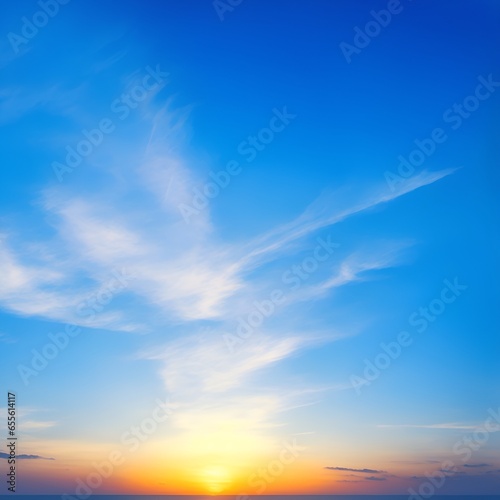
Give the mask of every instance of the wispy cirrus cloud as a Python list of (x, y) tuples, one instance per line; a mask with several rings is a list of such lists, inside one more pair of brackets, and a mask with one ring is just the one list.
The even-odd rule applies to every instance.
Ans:
[(27, 420), (22, 423), (23, 429), (28, 431), (37, 430), (47, 429), (53, 427), (57, 425), (57, 422), (53, 421), (43, 421)]
[[(110, 304), (90, 326), (112, 330), (147, 332), (146, 324), (152, 310), (157, 322), (156, 328), (173, 332), (149, 351), (140, 353), (138, 357), (157, 363), (159, 376), (177, 406), (172, 424), (204, 440), (210, 435), (222, 438), (217, 426), (221, 413), (232, 421), (230, 436), (236, 443), (246, 431), (255, 440), (264, 439), (265, 429), (279, 423), (279, 416), (293, 407), (316, 403), (310, 397), (335, 388), (305, 387), (295, 392), (271, 383), (265, 396), (253, 386), (254, 381), (273, 367), (318, 345), (351, 334), (347, 332), (333, 333), (335, 329), (328, 325), (328, 333), (312, 329), (299, 310), (294, 311), (294, 328), (262, 327), (241, 350), (231, 355), (222, 339), (223, 332), (234, 329), (238, 320), (256, 300), (275, 286), (269, 272), (270, 265), (278, 265), (283, 256), (290, 257), (306, 249), (318, 232), (439, 180), (451, 174), (452, 169), (436, 173), (421, 172), (393, 193), (388, 193), (386, 186), (377, 186), (342, 199), (329, 193), (321, 195), (297, 217), (257, 236), (235, 243), (218, 231), (208, 207), (187, 225), (179, 212), (179, 204), (191, 202), (192, 186), (199, 183), (200, 175), (180, 146), (187, 117), (185, 109), (177, 114), (163, 110), (154, 114), (150, 103), (142, 110), (141, 119), (151, 124), (142, 153), (129, 158), (122, 154), (119, 175), (114, 172), (99, 187), (85, 193), (73, 193), (70, 186), (63, 189), (51, 187), (42, 192), (38, 206), (50, 224), (50, 237), (34, 246), (45, 249), (44, 259), (39, 252), (27, 253), (18, 239), (6, 234), (0, 245), (0, 260), (9, 271), (0, 291), (0, 306), (22, 316), (34, 316), (67, 322), (82, 323), (75, 306), (103, 284), (112, 269), (120, 268), (134, 276), (123, 295), (141, 307), (128, 308), (118, 300)], [(333, 290), (364, 281), (370, 272), (397, 266), (404, 260), (404, 252), (413, 242), (396, 240), (382, 242), (370, 241), (362, 248), (345, 248), (341, 262), (331, 263), (294, 296), (290, 293), (275, 317), (289, 314), (292, 304), (322, 300)], [(194, 333), (202, 322), (211, 322), (213, 333), (203, 342)], [(367, 469), (354, 471), (377, 475), (383, 471)], [(248, 421), (235, 407), (245, 409), (251, 417)], [(216, 447), (216, 439), (209, 444)]]
[[(16, 459), (25, 460), (38, 460), (36, 459), (43, 460), (55, 460), (54, 458), (44, 457), (39, 455), (27, 454), (18, 454), (17, 456), (16, 454)], [(8, 459), (10, 455), (4, 452), (0, 452), (0, 459)]]
[(386, 472), (387, 471), (373, 469), (365, 468), (361, 469), (344, 467), (332, 466), (326, 466), (325, 469), (330, 470), (338, 471), (351, 472), (361, 473), (374, 474), (381, 474)]
[(307, 346), (315, 343), (314, 337), (310, 338), (305, 334), (293, 336), (289, 333), (285, 338), (261, 337), (258, 341), (250, 343), (246, 348), (228, 357), (227, 345), (217, 337), (200, 342), (193, 336), (167, 343), (161, 350), (156, 346), (153, 352), (143, 354), (146, 359), (157, 360), (161, 362), (163, 366), (161, 373), (169, 392), (200, 390), (200, 392), (220, 392), (239, 386), (244, 379), (256, 372), (264, 369), (292, 355)]
[(451, 430), (464, 430), (464, 431), (477, 429), (480, 424), (474, 425), (465, 424), (459, 423), (440, 423), (436, 424), (428, 424), (424, 425), (420, 424), (397, 424), (377, 425), (378, 428), (395, 428), (393, 429), (402, 428), (407, 428), (428, 429)]
[(453, 174), (458, 169), (445, 169), (437, 172), (423, 171), (409, 179), (393, 192), (389, 193), (386, 186), (374, 186), (370, 191), (356, 192), (348, 197), (344, 194), (340, 195), (334, 192), (326, 191), (321, 195), (295, 219), (265, 233), (257, 238), (248, 245), (248, 252), (245, 257), (245, 264), (249, 265), (253, 262), (266, 261), (272, 255), (288, 249), (293, 242), (303, 238), (323, 228), (335, 225), (346, 220), (350, 217), (357, 215), (398, 198)]
[[(38, 416), (46, 411), (38, 408), (31, 407), (19, 406), (16, 411), (17, 417), (20, 424), (20, 431), (22, 434), (27, 433), (34, 434), (56, 426), (58, 422), (53, 420), (46, 420)], [(0, 408), (0, 412), (7, 415), (7, 407)], [(7, 431), (6, 420), (4, 424), (3, 428)], [(24, 442), (24, 435), (23, 440)]]
[[(175, 170), (176, 184), (175, 191), (176, 202), (159, 200), (169, 215), (166, 219), (155, 216), (158, 222), (149, 229), (140, 223), (139, 212), (99, 197), (91, 199), (79, 197), (69, 199), (52, 190), (46, 193), (43, 207), (52, 217), (52, 223), (57, 233), (55, 244), (65, 249), (68, 257), (63, 265), (59, 262), (36, 264), (36, 259), (26, 263), (20, 262), (15, 251), (8, 250), (5, 237), (0, 250), (0, 256), (9, 272), (0, 293), (0, 300), (5, 307), (19, 314), (36, 315), (53, 319), (65, 319), (63, 312), (73, 305), (77, 298), (58, 292), (64, 285), (75, 290), (75, 281), (82, 272), (91, 277), (113, 267), (120, 266), (127, 268), (138, 277), (130, 290), (173, 316), (183, 320), (218, 319), (232, 309), (231, 302), (252, 290), (255, 281), (249, 281), (247, 273), (264, 264), (279, 257), (280, 252), (288, 252), (296, 248), (292, 243), (305, 238), (321, 228), (334, 224), (352, 215), (410, 192), (409, 188), (396, 194), (375, 196), (368, 202), (358, 204), (350, 208), (339, 209), (337, 215), (317, 209), (318, 201), (294, 221), (243, 244), (223, 242), (213, 235), (212, 225), (208, 217), (200, 218), (201, 230), (186, 225), (174, 213), (177, 201), (186, 199), (190, 182), (186, 177), (186, 167), (182, 167), (179, 160), (164, 153), (151, 161), (157, 166), (150, 171), (148, 185), (158, 186), (162, 168)], [(360, 253), (355, 251), (345, 259), (337, 274), (319, 283), (304, 295), (305, 299), (319, 298), (332, 289), (360, 280), (363, 272), (397, 265), (399, 253), (408, 243), (402, 242), (378, 251)], [(419, 179), (412, 179), (412, 190), (440, 179), (452, 171), (446, 171), (439, 175), (422, 173)], [(35, 299), (26, 302), (27, 291)], [(118, 327), (110, 320), (110, 328)]]

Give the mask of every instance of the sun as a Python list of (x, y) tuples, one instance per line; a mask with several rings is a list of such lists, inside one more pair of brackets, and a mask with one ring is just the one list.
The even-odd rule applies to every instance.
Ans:
[(231, 482), (231, 476), (227, 468), (223, 466), (219, 465), (213, 465), (205, 467), (201, 472), (200, 478), (209, 493), (214, 494), (220, 493), (226, 489)]

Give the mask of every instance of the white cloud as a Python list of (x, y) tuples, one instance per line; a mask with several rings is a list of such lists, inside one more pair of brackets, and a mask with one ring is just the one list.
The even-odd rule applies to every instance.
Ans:
[(199, 391), (203, 393), (212, 392), (222, 392), (239, 386), (243, 381), (255, 372), (262, 370), (294, 354), (307, 345), (311, 345), (314, 341), (304, 336), (300, 337), (289, 333), (285, 338), (278, 338), (261, 336), (246, 344), (245, 348), (235, 353), (231, 354), (221, 335), (216, 335), (201, 341), (195, 336), (180, 339), (169, 343), (162, 347), (158, 348), (152, 353), (145, 353), (144, 357), (148, 359), (160, 360), (162, 364), (161, 372), (166, 388), (170, 393)]
[(470, 425), (459, 423), (440, 423), (436, 424), (431, 424), (425, 425), (411, 424), (379, 425), (376, 427), (383, 428), (413, 428), (428, 429), (451, 430), (462, 430), (466, 431), (471, 430), (477, 430), (481, 424), (474, 425)]

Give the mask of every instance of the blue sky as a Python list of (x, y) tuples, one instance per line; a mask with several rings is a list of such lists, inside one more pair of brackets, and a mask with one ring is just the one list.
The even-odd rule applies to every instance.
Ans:
[[(454, 459), (458, 471), (447, 478), (440, 492), (480, 494), (498, 492), (498, 433), (493, 431), (465, 462), (455, 448), (498, 410), (498, 321), (493, 312), (498, 301), (498, 123), (500, 73), (497, 61), (499, 5), (492, 1), (447, 3), (401, 1), (387, 26), (347, 61), (339, 45), (354, 44), (355, 34), (395, 2), (244, 1), (219, 16), (211, 1), (92, 2), (71, 0), (22, 44), (17, 37), (42, 7), (35, 2), (22, 1), (5, 8), (0, 45), (2, 156), (0, 255), (3, 277), (0, 289), (1, 351), (5, 388), (18, 394), (20, 452), (53, 458), (28, 460), (26, 474), (35, 489), (19, 478), (19, 492), (72, 493), (78, 477), (85, 478), (93, 463), (121, 444), (122, 433), (151, 414), (158, 400), (170, 399), (171, 416), (98, 491), (104, 492), (211, 493), (251, 491), (251, 471), (272, 459), (284, 440), (298, 439), (304, 450), (273, 484), (266, 484), (267, 493), (403, 493), (423, 486), (426, 472), (438, 470), (444, 460)], [(352, 385), (403, 330), (412, 341), (368, 385)], [(69, 324), (82, 329), (62, 348), (40, 369), (33, 367), (33, 349), (40, 353)], [(414, 324), (433, 301), (440, 314), (421, 329)], [(403, 177), (399, 164), (420, 154), (424, 161)], [(69, 149), (89, 152), (74, 168), (65, 164)], [(237, 328), (253, 314), (259, 325), (240, 336)], [(139, 480), (145, 458), (149, 468), (147, 485)], [(443, 303), (441, 292), (451, 284), (452, 302)], [(382, 480), (369, 480), (362, 469), (376, 470)], [(429, 154), (415, 153), (419, 144), (427, 144)], [(162, 481), (170, 476), (179, 478), (174, 485)], [(97, 144), (82, 144), (88, 134)], [(228, 185), (215, 187), (214, 176)]]

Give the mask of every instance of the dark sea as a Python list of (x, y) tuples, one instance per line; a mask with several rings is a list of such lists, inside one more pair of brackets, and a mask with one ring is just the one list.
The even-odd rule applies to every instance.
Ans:
[[(255, 495), (248, 498), (259, 500), (304, 500), (308, 499), (317, 500), (410, 500), (410, 495)], [(92, 495), (86, 498), (90, 500), (237, 500), (239, 496), (233, 495), (216, 495), (212, 496), (208, 495), (198, 495), (196, 496), (190, 495)], [(464, 496), (456, 495), (434, 495), (425, 499), (436, 500), (500, 500), (500, 494), (498, 495), (468, 495)], [(29, 500), (33, 499), (48, 500), (61, 500), (61, 495), (12, 495), (17, 500)], [(66, 500), (79, 500), (78, 497), (68, 496)], [(418, 500), (424, 500), (423, 496)]]

